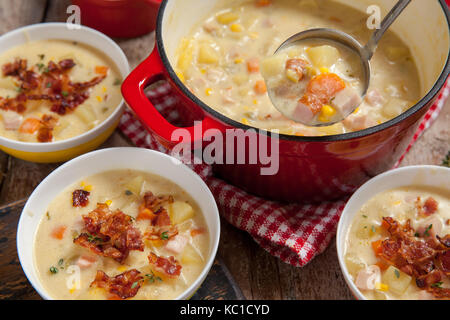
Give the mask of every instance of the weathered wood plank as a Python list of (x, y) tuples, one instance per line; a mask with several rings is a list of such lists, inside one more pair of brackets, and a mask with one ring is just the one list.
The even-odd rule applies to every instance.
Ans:
[(47, 0), (32, 0), (34, 1), (26, 0), (2, 0), (0, 7), (0, 34), (4, 33), (19, 27), (31, 24), (38, 23), (42, 21), (45, 15), (45, 11)]

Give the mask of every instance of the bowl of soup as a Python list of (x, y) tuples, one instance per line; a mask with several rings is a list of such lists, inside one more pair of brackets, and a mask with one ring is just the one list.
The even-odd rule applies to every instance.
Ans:
[(98, 31), (82, 26), (71, 29), (65, 23), (44, 23), (24, 27), (7, 33), (0, 38), (1, 49), (0, 58), (0, 149), (18, 158), (36, 162), (53, 162), (64, 161), (96, 148), (110, 136), (118, 124), (124, 105), (119, 87), (129, 71), (129, 64), (121, 48), (109, 38)]
[(357, 299), (383, 300), (448, 300), (450, 293), (450, 192), (448, 183), (450, 176), (450, 169), (445, 167), (431, 166), (412, 166), (389, 171), (374, 178), (362, 186), (350, 199), (345, 207), (339, 222), (336, 240), (339, 262), (345, 279), (351, 291)]
[[(405, 150), (424, 115), (438, 96), (449, 74), (449, 13), (445, 1), (412, 2), (381, 42), (372, 60), (372, 79), (366, 97), (358, 109), (343, 121), (331, 126), (311, 127), (296, 123), (281, 115), (271, 104), (263, 74), (274, 71), (286, 74), (289, 70), (276, 70), (278, 63), (264, 63), (287, 38), (300, 31), (321, 27), (337, 29), (349, 33), (362, 43), (366, 42), (373, 30), (368, 29), (366, 9), (375, 4), (383, 16), (392, 7), (392, 1), (271, 0), (211, 1), (197, 0), (188, 4), (180, 0), (164, 0), (161, 5), (156, 32), (157, 45), (149, 58), (133, 71), (122, 86), (124, 98), (149, 131), (154, 132), (168, 147), (180, 142), (178, 128), (167, 122), (145, 97), (144, 88), (155, 81), (165, 79), (171, 84), (182, 103), (189, 140), (184, 137), (183, 142), (194, 144), (202, 139), (205, 145), (217, 137), (217, 129), (225, 141), (221, 160), (214, 164), (215, 173), (229, 182), (257, 195), (281, 201), (312, 202), (337, 199), (350, 194), (371, 177), (391, 168)], [(337, 48), (331, 50), (326, 46), (312, 43), (301, 52), (288, 53), (292, 59), (305, 58), (310, 62), (307, 72), (312, 77), (327, 79), (338, 70), (352, 83), (357, 74), (343, 65), (335, 66), (346, 55)], [(226, 132), (234, 134), (239, 146), (227, 148)], [(246, 142), (248, 130), (257, 132), (255, 147)], [(333, 109), (329, 108), (320, 117), (325, 120), (333, 116)], [(272, 159), (259, 155), (266, 150), (272, 150)], [(238, 160), (234, 151), (243, 148)], [(297, 81), (291, 71), (290, 79)], [(253, 159), (243, 163), (239, 159)], [(436, 18), (440, 23), (430, 24)]]
[(218, 211), (214, 198), (205, 183), (190, 169), (175, 159), (157, 152), (139, 148), (112, 148), (86, 154), (70, 161), (51, 173), (33, 192), (24, 208), (19, 222), (17, 234), (17, 248), (22, 267), (31, 284), (44, 299), (122, 300), (129, 299), (154, 300), (188, 299), (194, 294), (206, 277), (214, 261), (220, 236), (220, 224)]

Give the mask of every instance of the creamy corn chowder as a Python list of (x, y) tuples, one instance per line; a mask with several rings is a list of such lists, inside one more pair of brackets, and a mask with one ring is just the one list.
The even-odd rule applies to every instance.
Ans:
[(42, 40), (23, 44), (0, 54), (0, 136), (10, 139), (26, 142), (50, 142), (68, 139), (82, 134), (97, 126), (110, 116), (119, 105), (122, 99), (120, 91), (121, 76), (113, 62), (107, 57), (95, 49), (79, 43), (61, 40)]
[(174, 299), (182, 293), (197, 279), (204, 267), (209, 254), (209, 234), (203, 215), (195, 201), (183, 190), (173, 183), (161, 177), (138, 171), (122, 170), (105, 172), (89, 177), (67, 188), (52, 201), (41, 221), (35, 236), (34, 257), (41, 283), (50, 296), (56, 299)]
[(410, 186), (382, 192), (371, 199), (360, 209), (353, 221), (346, 238), (344, 253), (346, 267), (354, 283), (366, 298), (382, 300), (387, 299), (450, 299), (450, 194), (448, 190), (418, 186)]
[[(235, 3), (223, 2), (191, 31), (190, 35), (182, 40), (176, 54), (176, 71), (181, 81), (204, 102), (227, 117), (248, 125), (268, 130), (279, 130), (284, 134), (313, 136), (338, 134), (356, 131), (380, 124), (399, 115), (417, 102), (420, 97), (420, 85), (416, 66), (407, 45), (391, 31), (384, 36), (371, 62), (372, 68), (371, 84), (365, 99), (358, 109), (343, 121), (333, 125), (317, 128), (306, 126), (288, 119), (275, 109), (268, 96), (266, 84), (261, 73), (263, 59), (272, 56), (276, 49), (288, 38), (294, 34), (311, 28), (326, 27), (340, 30), (350, 34), (363, 44), (368, 40), (372, 31), (366, 28), (367, 14), (329, 0), (248, 0)], [(328, 73), (334, 62), (338, 63), (334, 52), (330, 50), (312, 50), (309, 59), (318, 63), (311, 65), (310, 73), (319, 76)], [(334, 111), (328, 108), (322, 115), (329, 117)]]
[(263, 59), (261, 66), (261, 73), (265, 80), (270, 98), (279, 111), (288, 118), (307, 125), (324, 125), (340, 121), (356, 109), (362, 101), (364, 77), (358, 55), (351, 49), (332, 41), (322, 40), (308, 40), (293, 44), (278, 51), (272, 56)]

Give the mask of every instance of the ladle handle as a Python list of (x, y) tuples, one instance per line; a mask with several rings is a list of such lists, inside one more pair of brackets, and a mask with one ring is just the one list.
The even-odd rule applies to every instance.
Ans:
[(372, 35), (368, 43), (364, 47), (362, 51), (363, 54), (367, 60), (371, 59), (377, 47), (378, 43), (384, 34), (391, 25), (409, 4), (412, 0), (401, 0), (397, 2), (397, 3), (386, 16), (383, 20), (381, 24), (380, 29), (377, 29)]

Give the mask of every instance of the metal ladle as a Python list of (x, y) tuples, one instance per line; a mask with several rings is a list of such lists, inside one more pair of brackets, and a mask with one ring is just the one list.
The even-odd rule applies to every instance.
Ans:
[[(280, 45), (275, 54), (281, 50), (298, 42), (316, 40), (338, 43), (347, 47), (354, 51), (359, 56), (361, 63), (363, 76), (362, 76), (364, 83), (361, 95), (361, 101), (363, 100), (369, 87), (371, 72), (370, 61), (376, 49), (379, 42), (384, 34), (391, 25), (409, 4), (412, 0), (400, 0), (391, 10), (382, 21), (380, 28), (375, 31), (366, 45), (362, 46), (355, 38), (344, 32), (332, 29), (324, 28), (311, 29), (293, 35)], [(333, 119), (333, 122), (312, 123), (305, 123), (300, 119), (294, 119), (292, 114), (288, 114), (284, 109), (276, 105), (269, 93), (273, 104), (282, 114), (291, 119), (309, 126), (328, 126), (341, 121), (354, 112), (358, 105), (355, 105), (353, 109), (348, 114), (342, 115), (342, 119)]]

